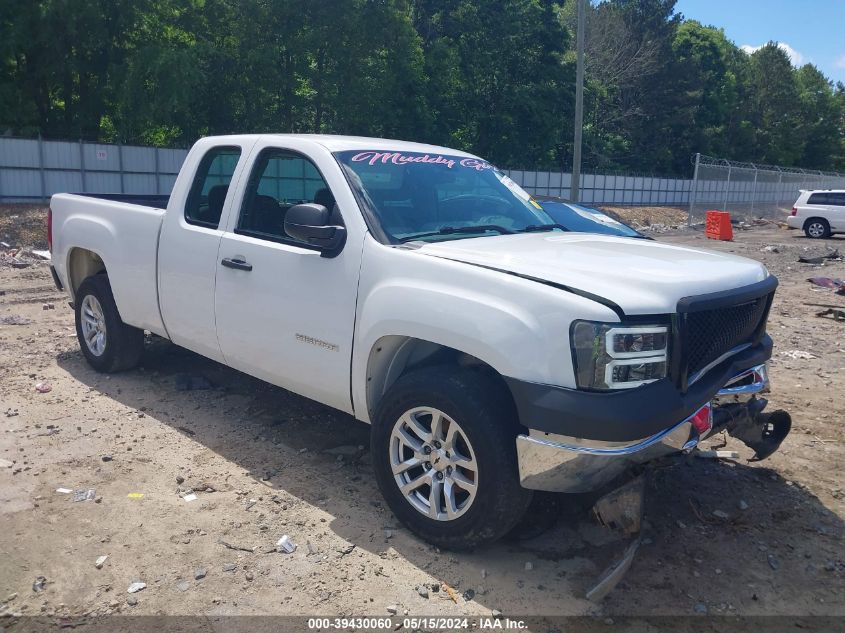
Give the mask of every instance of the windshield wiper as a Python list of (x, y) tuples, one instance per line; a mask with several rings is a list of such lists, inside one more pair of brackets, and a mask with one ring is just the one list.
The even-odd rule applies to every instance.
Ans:
[(537, 232), (550, 231), (555, 229), (559, 229), (565, 231), (571, 231), (566, 226), (557, 223), (538, 225), (531, 225), (527, 226), (518, 232)]
[(445, 226), (436, 231), (416, 234), (401, 238), (400, 242), (407, 242), (426, 237), (456, 234), (468, 234), (481, 233), (493, 231), (503, 234), (513, 234), (514, 231), (498, 225), (490, 224), (486, 225), (467, 226), (457, 227)]

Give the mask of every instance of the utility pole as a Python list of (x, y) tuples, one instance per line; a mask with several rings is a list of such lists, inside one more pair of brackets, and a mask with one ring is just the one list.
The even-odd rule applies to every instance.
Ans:
[(576, 71), (576, 85), (575, 108), (573, 164), (571, 178), (570, 198), (574, 202), (578, 202), (580, 198), (580, 184), (583, 124), (583, 94), (584, 72), (584, 37), (587, 0), (577, 0)]

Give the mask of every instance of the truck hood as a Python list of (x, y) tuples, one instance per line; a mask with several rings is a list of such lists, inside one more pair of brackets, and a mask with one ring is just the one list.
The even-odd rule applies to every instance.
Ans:
[(768, 277), (768, 271), (758, 262), (737, 256), (655, 242), (656, 241), (581, 233), (531, 233), (464, 239), (425, 244), (416, 252), (476, 265), (559, 284), (606, 299), (618, 305), (627, 315), (675, 313), (678, 299), (737, 288), (761, 281)]

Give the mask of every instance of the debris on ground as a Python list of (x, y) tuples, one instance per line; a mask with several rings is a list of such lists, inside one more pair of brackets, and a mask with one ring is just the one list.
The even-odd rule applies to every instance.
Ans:
[(201, 375), (179, 374), (175, 378), (175, 389), (178, 391), (185, 391), (208, 390), (212, 389), (213, 385), (208, 379)]
[(790, 350), (788, 351), (782, 351), (780, 355), (796, 360), (800, 359), (805, 360), (817, 359), (817, 356), (809, 352), (800, 350)]
[(418, 593), (422, 598), (427, 599), (429, 598), (429, 592), (428, 588), (424, 585), (420, 585), (416, 587), (417, 594)]
[(595, 586), (586, 593), (586, 598), (591, 601), (595, 602), (599, 602), (610, 593), (622, 579), (632, 564), (635, 555), (640, 545), (640, 540), (636, 539), (628, 546), (620, 560), (606, 569)]
[(645, 477), (641, 476), (630, 481), (600, 498), (593, 507), (593, 513), (601, 525), (628, 535), (640, 533), (643, 508)]
[(196, 569), (195, 568), (194, 575), (195, 580), (200, 580), (206, 577), (207, 573), (207, 568), (201, 567), (200, 567)]
[(824, 255), (812, 257), (799, 256), (798, 263), (815, 264), (823, 264), (827, 260), (835, 260), (837, 261), (843, 259), (839, 253), (838, 249), (837, 249)]
[(25, 318), (18, 315), (5, 315), (0, 317), (0, 324), (5, 325), (27, 325), (33, 322), (29, 319)]
[(836, 290), (836, 294), (845, 294), (845, 282), (841, 278), (819, 277), (813, 277), (806, 280), (814, 285), (822, 288)]
[(70, 494), (75, 492), (71, 489), (60, 487), (61, 488), (57, 488), (55, 492), (57, 493), (64, 494)]
[(140, 500), (144, 497), (144, 493), (134, 492), (132, 492), (127, 494), (127, 498)]
[(834, 321), (845, 321), (845, 310), (841, 310), (832, 308), (830, 308), (824, 311), (816, 313), (816, 317), (824, 317), (831, 316)]
[(146, 588), (146, 583), (139, 581), (135, 581), (130, 584), (127, 590), (130, 594), (139, 592)]
[(34, 593), (39, 593), (45, 590), (47, 579), (43, 576), (37, 576), (32, 585), (32, 589)]
[(730, 515), (723, 511), (717, 509), (712, 512), (713, 516), (723, 520), (728, 520), (730, 519)]
[(441, 583), (442, 588), (452, 600), (456, 604), (458, 604), (458, 595), (455, 589), (445, 582)]
[(286, 533), (280, 538), (276, 544), (276, 551), (283, 553), (292, 553), (296, 550), (297, 546), (290, 538)]
[(191, 492), (187, 494), (186, 494), (182, 497), (185, 502), (191, 502), (195, 500), (198, 498), (196, 494), (192, 492)]
[(47, 393), (51, 391), (52, 387), (50, 383), (44, 382), (40, 382), (35, 385), (35, 390), (39, 393)]
[(179, 591), (183, 592), (187, 591), (190, 587), (190, 583), (186, 580), (182, 580), (182, 581), (177, 582), (176, 587)]
[(218, 539), (218, 543), (229, 549), (238, 551), (242, 551), (252, 553), (254, 553), (256, 548), (254, 547), (250, 548), (243, 546), (235, 544), (230, 543), (221, 539)]
[(73, 493), (73, 501), (78, 502), (94, 500), (96, 496), (96, 492), (95, 489), (81, 489), (83, 490), (78, 490)]
[(95, 562), (95, 566), (97, 569), (101, 569), (104, 565), (109, 556), (107, 555), (103, 555), (99, 557), (98, 557)]
[(737, 451), (719, 450), (698, 450), (694, 453), (696, 457), (708, 459), (726, 459), (737, 460), (741, 457)]

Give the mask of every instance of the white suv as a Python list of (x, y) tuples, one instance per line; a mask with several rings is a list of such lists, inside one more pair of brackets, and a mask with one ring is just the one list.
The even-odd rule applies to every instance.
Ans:
[(845, 233), (845, 190), (802, 190), (787, 220), (788, 227), (795, 229), (803, 229), (807, 237), (816, 239), (827, 238), (836, 233)]

